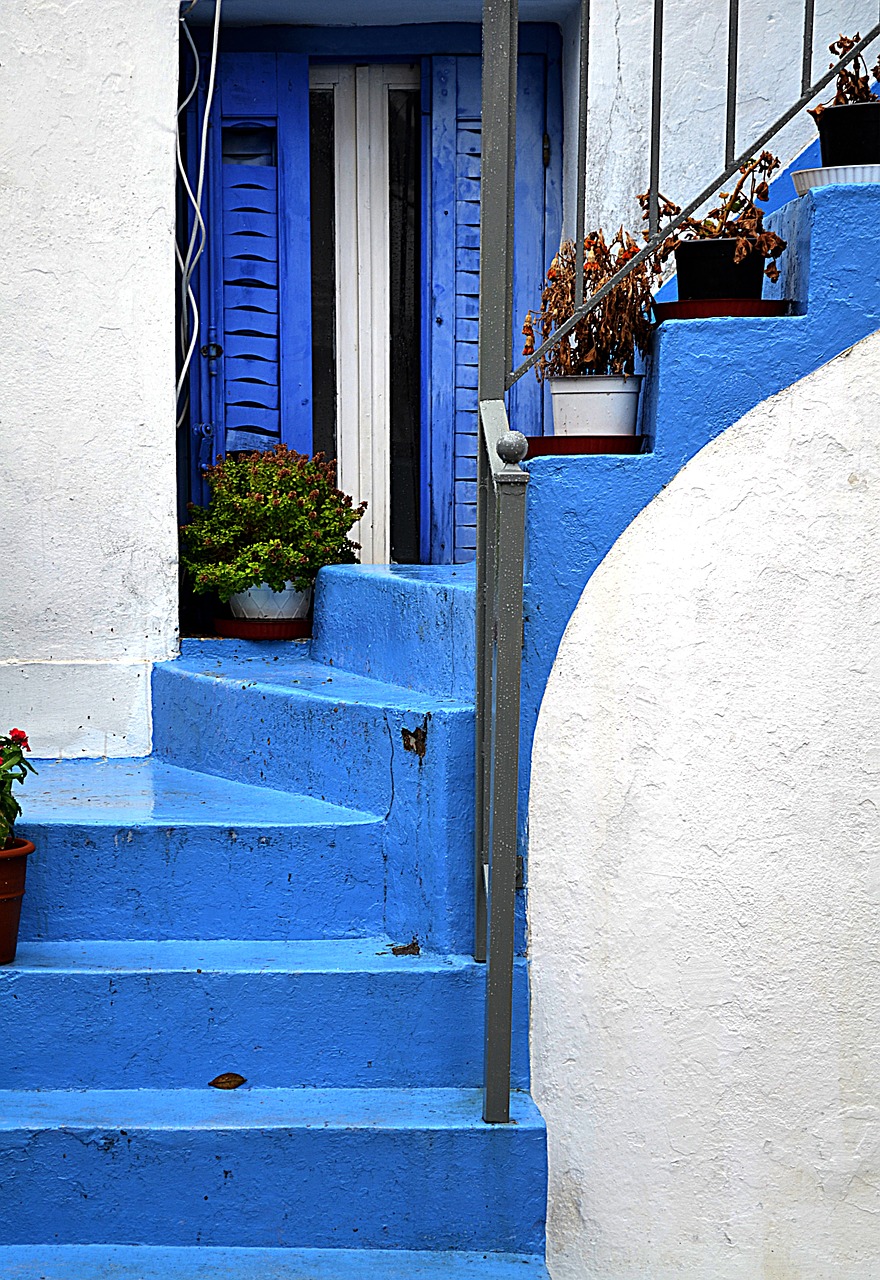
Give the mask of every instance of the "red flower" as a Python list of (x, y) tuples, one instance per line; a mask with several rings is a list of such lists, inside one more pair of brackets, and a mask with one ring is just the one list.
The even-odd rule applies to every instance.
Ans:
[(13, 728), (10, 732), (9, 736), (13, 742), (17, 743), (25, 750), (29, 752), (30, 749), (26, 733), (22, 730)]

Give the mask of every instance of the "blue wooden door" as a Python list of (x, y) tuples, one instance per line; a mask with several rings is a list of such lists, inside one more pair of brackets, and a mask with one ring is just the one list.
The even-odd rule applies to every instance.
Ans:
[(303, 452), (312, 452), (312, 411), (310, 319), (309, 134), (308, 58), (295, 53), (222, 54), (209, 131), (205, 209), (208, 239), (199, 277), (199, 302), (202, 321), (200, 347), (194, 363), (191, 456), (191, 489), (197, 500), (204, 497), (200, 468), (231, 450), (266, 449), (281, 441)]
[[(430, 457), (430, 524), (423, 546), (424, 558), (439, 562), (461, 562), (474, 558), (476, 517), (477, 363), (481, 106), (481, 60), (476, 56), (432, 58), (430, 213), (430, 294), (425, 303), (431, 323), (425, 325), (429, 394), (425, 399)], [(513, 292), (514, 302), (514, 356), (522, 349), (521, 326), (526, 310), (539, 304), (544, 272), (559, 243), (561, 224), (561, 112), (558, 64), (546, 55), (529, 53), (520, 56), (518, 67), (517, 146)], [(530, 435), (544, 434), (545, 392), (531, 376), (514, 387), (508, 403), (512, 426)]]

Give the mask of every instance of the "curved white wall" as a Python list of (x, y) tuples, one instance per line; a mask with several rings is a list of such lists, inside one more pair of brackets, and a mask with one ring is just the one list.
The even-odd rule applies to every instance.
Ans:
[(542, 707), (533, 753), (529, 884), (534, 1092), (550, 1128), (549, 1253), (553, 1280), (758, 1280), (874, 1280), (880, 1273), (880, 442), (877, 429), (880, 335), (874, 335), (800, 383), (756, 408), (697, 456), (627, 530), (589, 583), (566, 632)]
[(0, 594), (0, 732), (12, 725), (27, 728), (37, 754), (128, 755), (149, 751), (148, 663), (174, 653), (177, 609), (174, 366), (174, 132), (177, 72), (177, 0), (102, 0), (101, 4), (26, 0), (4, 6), (1, 80), (5, 117), (0, 168), (0, 222), (3, 244), (0, 266), (0, 457), (0, 506), (5, 513)]

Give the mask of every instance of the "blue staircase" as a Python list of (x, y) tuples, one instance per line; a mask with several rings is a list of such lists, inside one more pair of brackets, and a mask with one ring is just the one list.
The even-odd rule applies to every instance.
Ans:
[[(322, 575), (313, 643), (184, 642), (182, 656), (153, 673), (155, 754), (148, 760), (41, 762), (19, 831), (35, 841), (17, 962), (0, 972), (5, 1064), (0, 1101), (4, 1212), (0, 1216), (0, 1274), (7, 1280), (171, 1280), (493, 1280), (546, 1275), (542, 1258), (546, 1178), (544, 1125), (528, 1094), (526, 961), (516, 962), (513, 1124), (487, 1127), (481, 1118), (484, 969), (470, 959), (472, 854), (472, 587), (468, 570), (352, 570), (340, 567)], [(244, 1086), (220, 1091), (209, 1083), (227, 1071), (246, 1077)], [(393, 952), (417, 938), (418, 955)]]
[[(4, 1063), (0, 1107), (4, 1213), (0, 1217), (0, 1275), (6, 1280), (484, 1280), (542, 1277), (546, 1165), (543, 1124), (528, 1094), (528, 992), (524, 958), (517, 960), (514, 997), (513, 1125), (489, 1127), (480, 1121), (484, 971), (472, 961), (473, 725), (473, 581), (471, 568), (336, 567), (320, 575), (314, 641), (274, 645), (195, 639), (153, 675), (154, 753), (150, 760), (45, 762), (27, 792), (21, 833), (34, 840), (18, 961), (0, 972)], [(779, 290), (794, 301), (794, 314), (774, 319), (670, 322), (659, 331), (645, 417), (653, 451), (640, 456), (537, 459), (530, 464), (523, 706), (523, 801), (528, 787), (528, 746), (552, 658), (584, 584), (624, 528), (695, 453), (750, 408), (880, 327), (876, 234), (880, 219), (880, 187), (823, 189), (778, 210), (773, 222), (789, 241)], [(209, 1081), (227, 1071), (247, 1078), (239, 1089), (216, 1091)]]

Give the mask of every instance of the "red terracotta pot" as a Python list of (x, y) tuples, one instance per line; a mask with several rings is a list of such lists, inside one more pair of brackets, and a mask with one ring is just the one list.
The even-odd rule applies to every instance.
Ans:
[(0, 965), (13, 963), (16, 954), (22, 899), (25, 887), (27, 857), (34, 852), (35, 846), (25, 839), (12, 838), (0, 852)]

